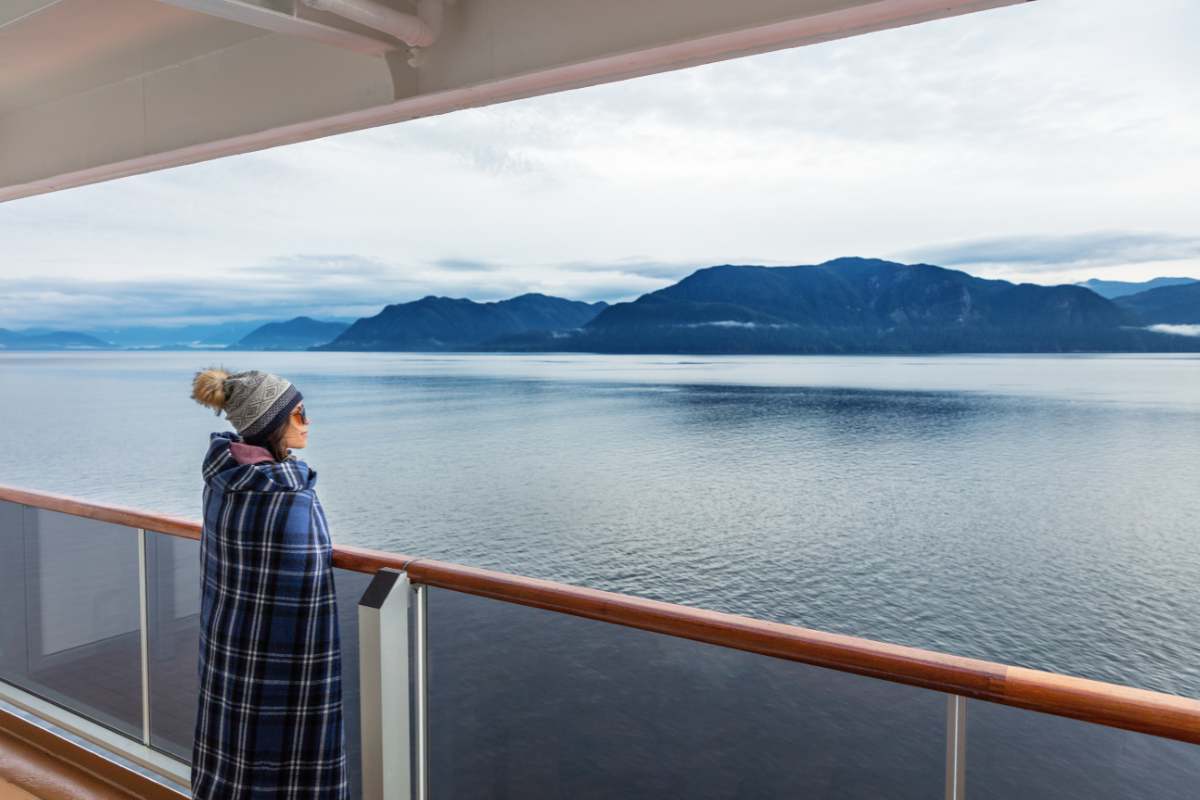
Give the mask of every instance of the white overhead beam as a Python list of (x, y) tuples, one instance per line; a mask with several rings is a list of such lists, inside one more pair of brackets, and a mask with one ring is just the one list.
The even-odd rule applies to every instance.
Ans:
[(20, 21), (47, 8), (56, 4), (60, 0), (6, 0), (0, 7), (0, 29)]
[(279, 10), (263, 2), (254, 0), (159, 0), (170, 5), (255, 27), (271, 32), (300, 37), (369, 55), (379, 55), (397, 47), (397, 42), (390, 37), (362, 27), (348, 24), (332, 15), (305, 13), (307, 7), (301, 4), (294, 4), (286, 11)]
[[(46, 103), (7, 112), (0, 96), (0, 201), (364, 128), (826, 40), (1023, 2), (1016, 0), (604, 0), (461, 0), (448, 11), (439, 41), (425, 53), (421, 70), (408, 66), (406, 49), (374, 57), (280, 34), (258, 35), (180, 63)], [(202, 3), (226, 0), (185, 0)]]

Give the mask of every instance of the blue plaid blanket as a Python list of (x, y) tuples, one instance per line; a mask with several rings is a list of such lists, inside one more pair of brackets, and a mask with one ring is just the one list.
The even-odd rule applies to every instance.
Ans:
[(330, 539), (324, 512), (315, 494), (316, 471), (293, 457), (284, 462), (240, 463), (230, 451), (230, 443), (242, 441), (235, 432), (211, 433), (209, 449), (203, 463), (203, 531), (200, 548), (202, 583), (199, 668), (200, 692), (192, 758), (191, 788), (194, 798), (313, 798), (349, 800), (342, 708), (341, 657)]

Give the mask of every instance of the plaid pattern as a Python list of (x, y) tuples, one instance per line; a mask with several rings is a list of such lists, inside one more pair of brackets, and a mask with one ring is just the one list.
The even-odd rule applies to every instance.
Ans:
[(349, 800), (342, 708), (340, 645), (329, 534), (324, 513), (315, 493), (316, 471), (294, 457), (282, 463), (239, 464), (229, 452), (229, 444), (242, 438), (232, 432), (211, 433), (209, 450), (204, 460), (203, 529), (200, 550), (202, 581), (199, 670), (200, 692), (193, 747), (191, 788), (194, 798), (313, 798)]

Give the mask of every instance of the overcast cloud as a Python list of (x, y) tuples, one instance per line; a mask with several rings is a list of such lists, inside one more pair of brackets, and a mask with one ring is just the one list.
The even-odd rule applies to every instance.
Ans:
[(1007, 271), (1029, 277), (1043, 272), (1060, 273), (1066, 270), (1105, 270), (1105, 278), (1114, 279), (1107, 268), (1175, 262), (1184, 262), (1179, 268), (1191, 269), (1200, 261), (1200, 237), (1108, 231), (1073, 235), (1009, 237), (985, 239), (922, 247), (908, 253), (908, 259), (946, 266), (965, 267), (986, 266), (995, 271)]
[(1200, 73), (1200, 5), (1191, 0), (1042, 0), (908, 28), (381, 128), (0, 204), (0, 327), (181, 322), (193, 317), (240, 319), (296, 313), (355, 316), (432, 293), (492, 300), (534, 290), (579, 299), (624, 300), (671, 283), (697, 267), (721, 263), (806, 264), (850, 254), (943, 264), (991, 277), (1052, 283), (1096, 277), (1127, 280), (1200, 273), (1200, 97), (1195, 76)]

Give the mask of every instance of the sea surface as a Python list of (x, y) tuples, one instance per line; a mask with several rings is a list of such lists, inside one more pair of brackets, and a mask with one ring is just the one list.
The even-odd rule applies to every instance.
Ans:
[[(213, 364), (278, 372), (301, 388), (312, 424), (309, 447), (298, 454), (315, 468), (335, 541), (440, 559), (1200, 698), (1200, 360), (1196, 356), (690, 357), (348, 353), (12, 353), (0, 354), (0, 483), (195, 518), (200, 516), (200, 465), (210, 433), (229, 426), (189, 398), (192, 373)], [(481, 672), (488, 666), (457, 663), (440, 673)]]
[(1200, 360), (1193, 356), (961, 357), (657, 357), (308, 353), (94, 353), (0, 353), (1, 483), (200, 518), (200, 465), (210, 433), (229, 424), (189, 398), (192, 373), (211, 364), (276, 371), (300, 387), (312, 422), (309, 448), (296, 453), (315, 468), (335, 541), (451, 561), (1200, 697)]

